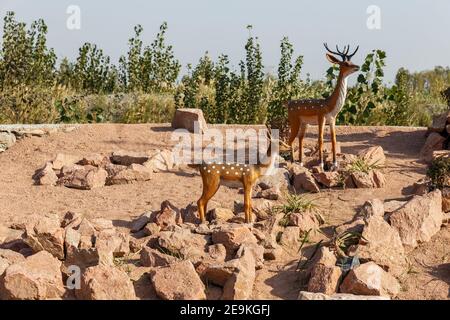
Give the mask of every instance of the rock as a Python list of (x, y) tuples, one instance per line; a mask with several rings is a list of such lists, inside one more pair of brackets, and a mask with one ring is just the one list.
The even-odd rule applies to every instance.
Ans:
[(177, 261), (179, 261), (178, 259), (172, 256), (165, 254), (164, 254), (157, 250), (147, 247), (145, 247), (141, 250), (140, 255), (140, 261), (142, 266), (149, 267), (155, 267), (166, 266)]
[(223, 225), (213, 231), (212, 235), (212, 239), (213, 243), (218, 244), (223, 244), (225, 247), (229, 256), (233, 256), (235, 251), (244, 243), (258, 243), (255, 237), (248, 227), (240, 225), (235, 224), (233, 225)]
[(187, 261), (182, 261), (180, 262), (174, 263), (167, 266), (154, 269), (151, 273), (151, 280), (158, 296), (162, 299), (167, 300), (206, 300), (205, 287), (191, 262)]
[(236, 254), (236, 258), (240, 258), (244, 256), (245, 254), (249, 253), (253, 258), (256, 270), (257, 269), (261, 269), (264, 265), (264, 247), (256, 243), (245, 243), (241, 245)]
[(289, 214), (288, 219), (288, 225), (291, 226), (295, 226), (300, 228), (300, 234), (304, 234), (310, 231), (314, 233), (315, 232), (319, 229), (319, 222), (316, 217), (314, 213), (315, 212), (305, 211), (307, 212), (299, 213), (293, 213)]
[(257, 192), (256, 196), (254, 197), (258, 198), (262, 198), (270, 200), (278, 200), (281, 196), (281, 194), (279, 190), (272, 187), (272, 188), (267, 189)]
[(381, 166), (385, 164), (386, 159), (383, 148), (380, 146), (373, 146), (358, 152), (357, 156), (363, 160), (369, 165), (372, 166), (372, 165)]
[(7, 249), (0, 249), (0, 258), (1, 258), (7, 261), (11, 264), (13, 264), (21, 262), (25, 260), (25, 257), (21, 254), (17, 252)]
[(304, 190), (302, 191), (317, 192), (315, 193), (320, 192), (319, 186), (318, 186), (314, 177), (310, 171), (303, 167), (298, 166), (300, 165), (296, 165), (292, 167), (293, 179), (293, 185), (294, 189), (298, 192)]
[(150, 223), (146, 225), (143, 230), (146, 236), (150, 236), (158, 234), (161, 230), (160, 226), (155, 223)]
[(436, 234), (440, 229), (443, 220), (442, 203), (442, 194), (440, 190), (436, 190), (423, 196), (416, 196), (401, 208), (393, 212), (390, 216), (390, 220), (391, 226), (398, 230), (402, 243), (409, 249), (417, 247), (419, 243), (430, 241), (432, 236)]
[(78, 156), (58, 153), (54, 159), (52, 161), (52, 165), (54, 170), (61, 170), (64, 166), (70, 167), (72, 166), (79, 161), (80, 161), (80, 157)]
[(440, 134), (435, 132), (431, 132), (427, 138), (425, 143), (420, 152), (420, 158), (426, 162), (431, 162), (433, 157), (433, 151), (443, 149), (445, 140), (446, 140), (445, 137), (441, 136)]
[(359, 171), (351, 172), (351, 176), (354, 183), (357, 188), (373, 188), (376, 186), (372, 178), (372, 174)]
[(429, 179), (426, 178), (422, 178), (413, 184), (412, 189), (412, 193), (416, 195), (424, 195), (429, 192), (430, 187), (430, 183)]
[(224, 245), (222, 244), (212, 244), (214, 245), (209, 245), (208, 248), (209, 257), (213, 260), (217, 262), (224, 262), (226, 258), (226, 249)]
[(374, 170), (370, 173), (372, 174), (372, 179), (376, 188), (383, 188), (386, 184), (386, 179), (383, 173), (379, 170)]
[(253, 291), (253, 287), (255, 280), (256, 275), (255, 270), (255, 262), (253, 254), (249, 250), (245, 250), (239, 258), (228, 261), (228, 265), (232, 265), (237, 269), (230, 277), (226, 282), (223, 287), (223, 291), (222, 300), (245, 300), (250, 299)]
[(262, 176), (258, 179), (257, 185), (263, 190), (272, 188), (280, 192), (287, 190), (290, 186), (290, 175), (288, 170), (284, 168), (276, 168), (274, 172), (270, 175), (266, 175)]
[(150, 157), (150, 159), (145, 162), (144, 166), (151, 169), (155, 172), (163, 172), (172, 170), (174, 166), (175, 160), (172, 151), (168, 150), (157, 150), (154, 155)]
[(47, 162), (42, 169), (39, 170), (33, 178), (39, 185), (48, 185), (55, 186), (58, 180), (58, 177), (54, 171), (53, 166), (51, 162)]
[(81, 285), (80, 289), (75, 291), (75, 294), (78, 299), (87, 300), (135, 300), (136, 298), (135, 290), (131, 281), (126, 273), (114, 267), (103, 265), (98, 265), (87, 268), (83, 273), (81, 279)]
[(364, 218), (368, 218), (372, 216), (384, 217), (385, 210), (383, 201), (379, 199), (373, 199), (365, 202), (362, 207), (359, 213), (359, 215), (363, 217)]
[(222, 222), (225, 222), (233, 218), (234, 218), (235, 215), (233, 211), (227, 208), (223, 208), (219, 207), (212, 210), (211, 209), (210, 216), (210, 221), (214, 220)]
[(105, 230), (100, 232), (96, 238), (95, 247), (98, 253), (99, 257), (99, 264), (103, 264), (113, 266), (114, 264), (114, 258), (123, 257), (130, 253), (129, 241), (129, 237), (127, 234), (119, 233), (114, 230)]
[[(202, 109), (188, 108), (182, 108), (176, 110), (175, 114), (172, 120), (172, 128), (177, 129), (179, 128), (186, 129), (191, 132), (196, 133), (205, 133), (207, 130), (207, 125), (203, 113)], [(195, 124), (197, 129), (197, 132), (195, 132)]]
[(299, 227), (295, 226), (289, 226), (284, 229), (284, 230), (280, 238), (279, 244), (285, 248), (288, 251), (293, 252), (291, 253), (297, 252), (300, 246), (300, 239), (301, 230)]
[(83, 219), (83, 218), (80, 214), (70, 211), (69, 211), (65, 213), (61, 220), (61, 227), (64, 228), (70, 227), (73, 228), (77, 228), (80, 224)]
[(97, 167), (104, 166), (110, 162), (109, 158), (101, 155), (99, 154), (92, 154), (85, 156), (75, 164), (84, 165), (96, 166)]
[(353, 180), (351, 173), (350, 175), (347, 175), (344, 179), (344, 184), (345, 188), (350, 188), (350, 189), (354, 188), (358, 188), (357, 187), (354, 181)]
[(0, 294), (2, 299), (27, 300), (60, 299), (63, 295), (65, 290), (62, 279), (62, 275), (60, 269), (61, 262), (46, 251), (41, 251), (20, 262), (11, 265), (5, 270), (4, 274), (0, 279)]
[(348, 275), (344, 279), (340, 287), (340, 291), (343, 293), (349, 293), (359, 295), (391, 296), (393, 297), (397, 296), (400, 291), (400, 285), (396, 279), (373, 262), (369, 262), (360, 265), (350, 271)]
[[(244, 212), (240, 212), (235, 215), (234, 216), (232, 219), (228, 220), (229, 223), (240, 224), (245, 224), (245, 214)], [(252, 211), (250, 215), (250, 221), (252, 222), (256, 221), (257, 218), (253, 211)]]
[(76, 168), (72, 171), (70, 171), (65, 174), (58, 180), (58, 184), (60, 184), (70, 188), (85, 190), (89, 190), (102, 187), (105, 185), (108, 174), (105, 169), (94, 167), (86, 166), (81, 169)]
[(94, 218), (90, 220), (90, 221), (94, 229), (99, 232), (101, 231), (110, 230), (114, 232), (115, 232), (115, 228), (112, 221), (108, 219), (100, 218)]
[(314, 173), (313, 175), (316, 180), (322, 185), (329, 188), (338, 186), (340, 183), (340, 175), (338, 172), (334, 171), (331, 172), (327, 171), (328, 172), (324, 172)]
[(383, 205), (384, 207), (384, 212), (387, 213), (391, 213), (395, 211), (404, 206), (407, 202), (407, 201), (389, 200), (390, 201), (385, 201)]
[(345, 232), (356, 233), (362, 233), (365, 225), (363, 218), (359, 216), (358, 215), (355, 219), (349, 222), (340, 225), (335, 228), (335, 231), (337, 235), (341, 234)]
[(158, 244), (163, 250), (163, 252), (166, 252), (173, 256), (190, 260), (194, 263), (202, 260), (207, 255), (206, 251), (209, 237), (207, 236), (192, 233), (189, 229), (180, 229), (176, 231), (162, 231), (159, 233)]
[(121, 165), (123, 166), (127, 166), (127, 167), (133, 164), (139, 164), (141, 165), (145, 163), (149, 158), (147, 154), (140, 153), (136, 152), (121, 150), (117, 151), (112, 152), (111, 161), (115, 164)]
[(58, 259), (64, 259), (64, 229), (60, 227), (59, 217), (55, 214), (49, 214), (42, 216), (32, 216), (29, 221), (25, 226), (25, 230), (24, 241), (32, 248), (34, 252), (38, 252), (44, 250), (50, 253)]
[(109, 178), (108, 179), (108, 184), (113, 185), (130, 184), (130, 183), (146, 181), (151, 180), (153, 172), (152, 170), (142, 165), (138, 164), (132, 164), (125, 169), (119, 171)]
[(252, 210), (253, 212), (256, 216), (257, 220), (261, 221), (264, 220), (268, 219), (270, 216), (271, 209), (274, 205), (274, 203), (273, 202), (266, 199), (255, 199), (253, 200), (252, 201)]
[(195, 203), (191, 203), (185, 208), (181, 209), (181, 216), (183, 223), (192, 223), (198, 225), (200, 225), (201, 222), (199, 218), (197, 213), (198, 209), (196, 204)]
[(390, 300), (389, 297), (377, 296), (354, 295), (352, 294), (337, 293), (332, 295), (328, 295), (321, 293), (315, 293), (304, 291), (300, 291), (298, 298), (298, 300)]
[(450, 150), (435, 150), (437, 151), (433, 151), (432, 158), (432, 160), (435, 160), (439, 158), (446, 159), (450, 158)]
[(430, 127), (428, 127), (428, 130), (431, 132), (435, 132), (439, 133), (444, 132), (446, 128), (447, 118), (447, 112), (440, 114), (433, 117), (432, 123)]
[(376, 216), (372, 216), (365, 220), (365, 225), (362, 233), (362, 237), (359, 244), (355, 249), (354, 255), (355, 253), (362, 262), (372, 261), (391, 273), (396, 276), (402, 275), (407, 265), (406, 255), (398, 232), (395, 228), (391, 227), (382, 217)]
[(161, 203), (161, 211), (156, 214), (155, 217), (155, 223), (163, 230), (169, 226), (174, 225), (175, 225), (182, 222), (180, 210), (172, 204), (171, 205), (170, 201), (167, 200)]
[(16, 138), (14, 134), (13, 133), (5, 132), (0, 132), (0, 149), (6, 150), (7, 149), (14, 145), (16, 141)]
[(446, 187), (447, 188), (443, 188), (442, 193), (442, 209), (445, 213), (450, 212), (450, 188)]
[(342, 272), (339, 266), (326, 266), (322, 264), (317, 264), (312, 270), (311, 277), (308, 283), (308, 291), (313, 292), (320, 292), (326, 294), (332, 294), (336, 292), (339, 286), (339, 283)]
[(152, 217), (153, 219), (155, 214), (151, 211), (147, 211), (132, 221), (130, 225), (130, 231), (133, 233), (137, 232), (143, 229), (148, 223), (152, 222)]

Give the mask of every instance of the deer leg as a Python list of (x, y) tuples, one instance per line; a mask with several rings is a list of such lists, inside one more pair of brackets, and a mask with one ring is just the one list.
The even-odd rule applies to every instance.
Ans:
[(299, 158), (300, 166), (303, 166), (303, 155), (304, 137), (306, 132), (307, 124), (302, 123), (300, 127), (300, 132), (298, 137), (299, 143)]
[(252, 212), (251, 199), (252, 187), (252, 183), (244, 181), (244, 205), (245, 219), (245, 223), (251, 223)]
[(319, 116), (318, 122), (319, 126), (319, 137), (318, 141), (319, 147), (319, 156), (320, 166), (322, 170), (324, 169), (323, 154), (323, 139), (324, 133), (325, 119), (323, 116)]
[(333, 171), (338, 169), (338, 165), (336, 155), (336, 140), (335, 123), (335, 119), (333, 118), (331, 119), (330, 120), (330, 131), (332, 143), (333, 162), (332, 171), (333, 169)]
[(202, 223), (206, 222), (205, 213), (207, 209), (207, 205), (208, 201), (212, 198), (217, 191), (219, 187), (220, 183), (220, 176), (216, 175), (209, 175), (205, 172), (202, 173), (203, 186), (203, 190), (202, 195), (197, 202), (199, 214), (199, 217)]
[(291, 149), (291, 161), (294, 162), (294, 156), (293, 143), (298, 133), (300, 124), (300, 119), (298, 118), (294, 118), (290, 120), (290, 125), (291, 129), (290, 136), (288, 142), (288, 144)]

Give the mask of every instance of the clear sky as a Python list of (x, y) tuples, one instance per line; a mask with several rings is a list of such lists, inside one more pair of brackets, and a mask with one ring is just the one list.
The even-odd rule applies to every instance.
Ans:
[[(184, 66), (188, 63), (196, 63), (201, 55), (208, 50), (214, 59), (220, 53), (227, 53), (235, 65), (244, 55), (243, 47), (248, 34), (246, 25), (253, 24), (253, 34), (259, 37), (266, 69), (275, 70), (279, 57), (279, 43), (283, 36), (288, 36), (298, 53), (304, 55), (304, 73), (309, 72), (313, 78), (321, 78), (329, 64), (325, 59), (322, 43), (360, 45), (360, 51), (352, 61), (360, 63), (364, 55), (374, 48), (384, 49), (387, 53), (386, 80), (393, 80), (397, 69), (402, 66), (412, 70), (430, 69), (437, 65), (450, 66), (450, 0), (349, 0), (335, 1), (313, 0), (162, 0), (158, 1), (130, 0), (126, 1), (110, 0), (0, 0), (1, 17), (9, 10), (15, 11), (18, 19), (29, 22), (43, 17), (49, 27), (48, 41), (60, 57), (75, 58), (79, 47), (85, 42), (94, 42), (116, 61), (127, 49), (127, 41), (133, 33), (133, 26), (139, 23), (144, 27), (144, 42), (150, 44), (161, 23), (167, 20), (169, 27), (167, 38), (174, 47), (176, 56)], [(78, 5), (81, 10), (81, 30), (70, 30), (65, 26), (68, 16), (66, 12), (68, 5)], [(380, 7), (380, 29), (369, 29), (366, 24), (370, 15), (366, 11), (371, 4)]]

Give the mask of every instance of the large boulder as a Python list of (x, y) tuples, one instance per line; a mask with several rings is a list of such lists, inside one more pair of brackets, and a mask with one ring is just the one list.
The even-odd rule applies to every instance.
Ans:
[(75, 290), (75, 294), (78, 299), (85, 300), (135, 300), (136, 298), (135, 290), (131, 281), (126, 273), (114, 267), (103, 265), (98, 265), (87, 268), (83, 273), (81, 278), (80, 289)]
[(197, 128), (198, 132), (195, 133), (206, 133), (207, 129), (207, 125), (203, 113), (202, 109), (186, 108), (182, 108), (176, 110), (175, 114), (172, 120), (172, 128), (177, 129), (179, 128), (186, 129), (189, 131), (194, 133), (195, 126), (193, 125), (197, 124)]
[(206, 300), (205, 287), (194, 268), (194, 267), (190, 261), (185, 260), (152, 270), (151, 275), (151, 280), (157, 294), (161, 299), (168, 300)]
[(340, 287), (340, 291), (343, 293), (349, 293), (359, 295), (365, 295), (386, 296), (395, 297), (400, 291), (400, 285), (394, 277), (385, 271), (374, 262), (369, 262), (358, 266), (350, 271), (348, 275), (344, 279)]
[(47, 299), (58, 299), (62, 297), (65, 292), (60, 268), (61, 262), (46, 251), (41, 251), (29, 257), (22, 261), (11, 265), (5, 270), (4, 274), (0, 279), (0, 295), (2, 299), (38, 300)]
[(436, 234), (440, 229), (443, 220), (442, 203), (442, 194), (440, 190), (436, 190), (423, 196), (416, 196), (405, 205), (399, 209), (391, 213), (390, 218), (390, 223), (399, 233), (402, 242), (408, 249), (412, 249), (418, 246), (419, 243), (430, 241), (432, 236)]
[(392, 227), (380, 216), (372, 216), (365, 220), (365, 224), (360, 242), (361, 243), (354, 248), (354, 254), (358, 256), (361, 261), (372, 261), (381, 266), (395, 276), (399, 276), (404, 272), (407, 265), (406, 255), (398, 231)]

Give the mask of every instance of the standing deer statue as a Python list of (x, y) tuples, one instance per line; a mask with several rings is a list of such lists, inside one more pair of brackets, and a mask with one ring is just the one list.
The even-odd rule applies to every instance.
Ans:
[(267, 127), (267, 134), (269, 141), (269, 145), (266, 153), (267, 157), (266, 163), (254, 164), (225, 163), (217, 162), (210, 162), (197, 165), (191, 165), (198, 168), (203, 181), (203, 191), (201, 196), (197, 203), (198, 207), (199, 217), (202, 223), (206, 221), (205, 216), (208, 201), (213, 197), (219, 188), (221, 180), (232, 181), (239, 181), (243, 184), (244, 192), (244, 201), (245, 223), (250, 223), (252, 210), (251, 199), (252, 190), (254, 185), (259, 178), (264, 175), (270, 175), (274, 167), (277, 155), (277, 148), (272, 148), (273, 141), (278, 142), (278, 140), (273, 139), (270, 132), (270, 128)]
[[(352, 54), (348, 54), (350, 46), (344, 46), (342, 53), (336, 45), (337, 52), (331, 51), (328, 47), (326, 43), (323, 43), (327, 51), (326, 57), (331, 63), (339, 65), (339, 74), (334, 92), (328, 98), (324, 99), (291, 100), (287, 102), (288, 116), (291, 132), (288, 144), (291, 149), (291, 153), (292, 161), (294, 161), (294, 152), (292, 146), (293, 142), (298, 134), (299, 140), (299, 160), (301, 167), (303, 164), (303, 141), (306, 131), (308, 125), (318, 125), (319, 129), (319, 136), (318, 141), (320, 165), (323, 170), (323, 153), (322, 155), (324, 128), (327, 122), (330, 126), (330, 130), (332, 142), (333, 164), (332, 170), (336, 170), (338, 166), (336, 158), (336, 140), (335, 125), (336, 117), (344, 104), (347, 92), (347, 79), (349, 75), (359, 70), (359, 66), (354, 64), (350, 61), (359, 49), (359, 45)], [(339, 61), (334, 55), (340, 56), (343, 61)]]

